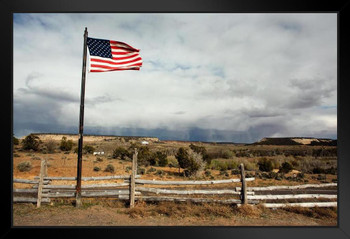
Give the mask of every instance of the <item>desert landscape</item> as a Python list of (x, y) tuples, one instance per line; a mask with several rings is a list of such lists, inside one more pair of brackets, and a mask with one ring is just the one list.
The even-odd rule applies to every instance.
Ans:
[[(75, 226), (79, 225), (104, 226), (174, 226), (192, 225), (239, 226), (245, 225), (272, 226), (337, 226), (337, 207), (266, 206), (270, 203), (298, 203), (304, 200), (297, 199), (277, 201), (274, 197), (264, 199), (266, 194), (248, 191), (248, 204), (234, 203), (219, 203), (220, 200), (240, 200), (239, 192), (241, 185), (240, 164), (244, 165), (248, 189), (253, 188), (287, 186), (296, 187), (300, 185), (329, 185), (331, 186), (314, 189), (300, 189), (292, 191), (295, 196), (300, 192), (316, 195), (324, 193), (336, 194), (337, 172), (337, 153), (336, 140), (308, 138), (265, 138), (253, 144), (244, 144), (209, 142), (164, 141), (154, 137), (133, 137), (85, 135), (84, 139), (82, 177), (98, 178), (119, 175), (131, 175), (133, 153), (136, 148), (138, 152), (137, 173), (139, 180), (166, 181), (170, 182), (177, 181), (214, 182), (214, 185), (195, 185), (190, 186), (180, 185), (180, 189), (170, 185), (163, 189), (158, 185), (153, 190), (142, 184), (143, 190), (150, 192), (157, 190), (157, 195), (167, 191), (184, 190), (200, 191), (209, 190), (238, 190), (238, 195), (217, 195), (209, 200), (202, 200), (203, 195), (195, 195), (192, 201), (178, 200), (169, 195), (166, 201), (152, 200), (151, 194), (144, 196), (135, 195), (137, 199), (133, 208), (129, 208), (128, 201), (120, 197), (82, 197), (82, 207), (77, 208), (74, 204), (75, 197), (51, 197), (49, 201), (37, 208), (36, 202), (32, 203), (13, 202), (13, 226)], [(77, 135), (61, 134), (31, 134), (20, 139), (14, 138), (13, 153), (13, 178), (20, 180), (37, 180), (40, 174), (42, 160), (47, 162), (47, 177), (77, 177)], [(20, 189), (34, 189), (34, 185), (14, 182), (14, 198), (21, 196)], [(99, 180), (99, 184), (124, 184), (126, 179), (114, 179), (112, 180)], [(307, 202), (336, 202), (336, 196), (329, 199), (314, 197)], [(74, 185), (75, 181), (52, 181), (49, 185)], [(279, 189), (274, 194), (291, 194)], [(83, 187), (97, 182), (83, 181)], [(227, 184), (215, 184), (220, 180), (226, 182), (238, 182)], [(255, 203), (249, 203), (254, 197), (262, 199)], [(187, 155), (190, 163), (182, 161)]]

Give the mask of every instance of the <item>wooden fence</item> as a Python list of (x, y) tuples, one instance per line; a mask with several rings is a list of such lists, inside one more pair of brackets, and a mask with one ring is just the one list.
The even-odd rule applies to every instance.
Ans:
[[(212, 203), (235, 204), (239, 206), (243, 204), (256, 204), (261, 203), (266, 207), (275, 208), (287, 206), (314, 207), (337, 207), (337, 190), (337, 183), (321, 184), (309, 184), (290, 186), (247, 187), (247, 183), (255, 180), (255, 178), (245, 178), (244, 165), (240, 165), (241, 173), (241, 177), (237, 178), (221, 180), (199, 181), (172, 181), (150, 180), (140, 179), (141, 175), (136, 175), (137, 169), (137, 154), (136, 149), (133, 157), (132, 170), (131, 175), (121, 175), (94, 177), (83, 177), (82, 182), (101, 181), (104, 183), (82, 184), (82, 197), (89, 198), (102, 197), (115, 198), (129, 201), (130, 207), (134, 207), (136, 201), (169, 201), (178, 202), (189, 201), (197, 203)], [(14, 196), (13, 203), (24, 202), (36, 203), (38, 208), (43, 203), (49, 203), (51, 198), (75, 198), (76, 184), (56, 184), (55, 181), (76, 181), (76, 177), (47, 177), (47, 164), (44, 159), (41, 163), (40, 175), (33, 180), (19, 179), (14, 179), (13, 183), (33, 184), (32, 188), (20, 189), (13, 189)], [(105, 183), (105, 181), (113, 181), (110, 183)], [(304, 202), (304, 200), (309, 200), (309, 202)]]

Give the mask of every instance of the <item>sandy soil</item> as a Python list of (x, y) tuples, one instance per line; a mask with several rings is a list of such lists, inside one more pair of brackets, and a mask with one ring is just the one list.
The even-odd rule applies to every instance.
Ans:
[[(131, 213), (131, 209), (123, 207), (117, 207), (98, 205), (87, 206), (82, 208), (76, 208), (71, 205), (64, 205), (54, 206), (46, 205), (36, 209), (34, 205), (16, 204), (14, 207), (14, 226), (272, 226), (336, 226), (336, 219), (312, 218), (302, 215), (281, 210), (273, 210), (269, 209), (259, 215), (246, 215), (238, 213), (230, 218), (210, 215), (207, 216), (185, 215), (178, 217), (163, 214), (155, 213), (149, 216), (142, 216), (142, 213)], [(143, 205), (141, 210), (146, 210)]]

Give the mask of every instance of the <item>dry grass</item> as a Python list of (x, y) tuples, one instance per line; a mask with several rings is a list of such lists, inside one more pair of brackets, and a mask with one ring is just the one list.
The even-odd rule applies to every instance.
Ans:
[(239, 214), (245, 217), (249, 217), (256, 218), (260, 217), (263, 211), (261, 207), (259, 207), (251, 205), (242, 205), (236, 209)]
[(188, 202), (182, 203), (166, 202), (152, 203), (138, 202), (135, 207), (126, 211), (129, 216), (133, 218), (138, 218), (154, 216), (163, 216), (171, 218), (182, 218), (186, 217), (207, 218), (231, 218), (235, 215), (236, 211), (235, 207), (227, 205), (205, 204), (207, 203), (200, 204), (196, 204)]
[(93, 226), (91, 225), (102, 226), (138, 226), (190, 226), (192, 225), (203, 226), (207, 225), (212, 226), (294, 226), (333, 226), (337, 224), (336, 215), (336, 210), (332, 209), (318, 208), (310, 210), (306, 210), (302, 208), (290, 208), (290, 211), (286, 210), (275, 210), (259, 206), (245, 206), (237, 207), (228, 205), (210, 204), (178, 203), (169, 202), (153, 203), (137, 202), (134, 208), (130, 209), (126, 204), (116, 200), (93, 200), (83, 199), (83, 207), (77, 208), (70, 204), (59, 200), (53, 204), (43, 206), (37, 209), (35, 204), (15, 204), (13, 213), (14, 219), (14, 225), (37, 225), (41, 226), (48, 225)]
[(317, 207), (313, 208), (295, 207), (284, 207), (283, 210), (294, 213), (299, 214), (306, 215), (304, 216), (321, 219), (324, 218), (333, 219), (337, 219), (337, 208), (323, 208)]
[(193, 217), (199, 220), (216, 219), (244, 219), (248, 220), (269, 218), (273, 218), (279, 215), (289, 214), (287, 215), (296, 217), (298, 215), (312, 219), (329, 220), (333, 221), (337, 219), (337, 209), (333, 208), (316, 208), (288, 207), (281, 210), (275, 210), (267, 208), (261, 205), (253, 206), (255, 205), (242, 205), (239, 207), (232, 205), (197, 203), (189, 203), (191, 202), (182, 203), (166, 202), (152, 203), (138, 202), (134, 208), (125, 210), (125, 213), (131, 218), (136, 218), (163, 217), (175, 219)]

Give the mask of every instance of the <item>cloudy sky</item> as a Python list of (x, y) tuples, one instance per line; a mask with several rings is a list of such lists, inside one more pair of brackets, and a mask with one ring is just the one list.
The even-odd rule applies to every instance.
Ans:
[(121, 41), (139, 49), (144, 62), (140, 71), (119, 71), (103, 73), (87, 73), (86, 87), (84, 133), (92, 134), (156, 136), (165, 139), (213, 141), (253, 142), (265, 137), (312, 137), (337, 138), (337, 14), (308, 14), (149, 14), (114, 13), (110, 14), (14, 14), (13, 29), (13, 126), (15, 136), (20, 137), (33, 132), (78, 133), (81, 77), (82, 73), (83, 35), (86, 26), (90, 37)]

